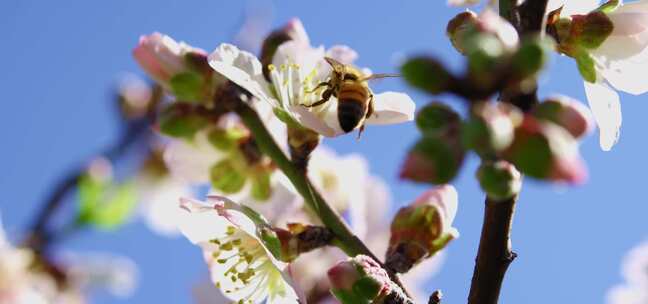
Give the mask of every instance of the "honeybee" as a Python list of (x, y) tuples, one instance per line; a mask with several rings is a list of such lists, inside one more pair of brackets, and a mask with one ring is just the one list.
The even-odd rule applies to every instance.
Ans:
[(372, 74), (367, 76), (361, 71), (355, 67), (343, 64), (329, 57), (324, 58), (330, 64), (333, 69), (329, 77), (328, 81), (319, 83), (312, 91), (313, 92), (323, 87), (327, 88), (323, 91), (321, 100), (309, 105), (304, 105), (307, 107), (313, 107), (321, 105), (327, 102), (332, 95), (338, 99), (337, 113), (338, 121), (343, 131), (347, 133), (360, 126), (358, 136), (359, 138), (364, 129), (364, 121), (374, 113), (374, 96), (367, 83), (370, 80), (389, 77), (399, 77), (399, 75), (393, 74)]

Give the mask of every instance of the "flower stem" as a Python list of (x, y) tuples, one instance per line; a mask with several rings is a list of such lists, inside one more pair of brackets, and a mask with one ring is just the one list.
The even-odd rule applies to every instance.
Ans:
[[(380, 263), (380, 261), (360, 239), (356, 237), (338, 213), (328, 204), (306, 176), (305, 172), (301, 170), (291, 161), (287, 157), (276, 143), (255, 111), (245, 103), (241, 102), (237, 108), (236, 111), (244, 123), (252, 133), (256, 141), (262, 152), (269, 156), (288, 178), (303, 198), (305, 202), (317, 215), (323, 224), (335, 234), (337, 240), (336, 244), (348, 255), (352, 257), (362, 254), (370, 257)], [(403, 287), (396, 275), (390, 274), (395, 283)]]

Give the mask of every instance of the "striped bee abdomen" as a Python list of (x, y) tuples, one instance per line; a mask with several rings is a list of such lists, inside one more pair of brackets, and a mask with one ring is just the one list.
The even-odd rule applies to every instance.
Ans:
[(338, 105), (338, 120), (342, 129), (343, 130), (348, 133), (358, 126), (365, 114), (365, 108), (364, 103), (356, 100), (350, 99), (340, 99)]

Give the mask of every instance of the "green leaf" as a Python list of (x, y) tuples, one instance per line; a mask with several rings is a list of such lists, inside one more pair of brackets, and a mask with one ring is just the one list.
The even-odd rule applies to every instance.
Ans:
[(416, 57), (408, 60), (401, 68), (401, 72), (406, 81), (413, 86), (433, 94), (438, 94), (444, 92), (448, 87), (452, 79), (452, 77), (442, 64), (436, 60), (430, 57)]
[(583, 51), (578, 52), (577, 56), (575, 57), (578, 69), (583, 79), (591, 83), (595, 83), (597, 78), (596, 73), (595, 63), (591, 55), (587, 52), (583, 50)]
[(209, 122), (207, 118), (194, 112), (189, 109), (185, 109), (185, 105), (172, 106), (168, 108), (160, 114), (159, 121), (160, 131), (164, 134), (172, 137), (187, 138), (192, 139), (196, 132), (197, 132), (206, 126)]
[(82, 223), (88, 223), (93, 213), (100, 201), (103, 194), (106, 190), (107, 183), (93, 179), (87, 175), (84, 175), (80, 180), (78, 184), (78, 198), (79, 208), (77, 218), (77, 222)]
[(234, 165), (232, 161), (225, 159), (214, 165), (210, 171), (210, 178), (213, 187), (227, 194), (238, 193), (243, 187), (246, 180), (246, 174)]
[(76, 219), (78, 223), (91, 225), (97, 228), (105, 230), (111, 230), (123, 224), (125, 220), (129, 218), (134, 208), (137, 198), (136, 191), (133, 183), (113, 184), (106, 181), (99, 181), (86, 176), (81, 179), (78, 186), (79, 212)]
[(136, 204), (137, 200), (136, 190), (132, 182), (128, 182), (120, 185), (115, 185), (100, 206), (100, 207), (95, 210), (91, 220), (93, 225), (102, 229), (108, 230), (116, 228), (124, 223), (130, 216)]
[(199, 101), (202, 97), (202, 90), (204, 86), (204, 78), (200, 74), (193, 72), (186, 72), (174, 75), (170, 80), (170, 84), (172, 93), (180, 100), (185, 101)]

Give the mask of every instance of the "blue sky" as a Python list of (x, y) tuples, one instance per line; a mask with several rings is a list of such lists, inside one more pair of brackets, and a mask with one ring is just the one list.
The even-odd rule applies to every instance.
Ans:
[[(121, 73), (139, 70), (130, 54), (141, 34), (159, 31), (209, 50), (232, 39), (240, 25), (246, 6), (243, 1), (179, 1), (161, 0), (65, 1), (3, 0), (0, 4), (0, 86), (2, 94), (0, 168), (0, 207), (5, 227), (14, 238), (18, 238), (34, 212), (62, 173), (77, 165), (117, 136), (117, 125), (110, 99), (110, 87)], [(549, 299), (555, 303), (603, 303), (606, 289), (620, 281), (619, 268), (621, 259), (627, 250), (647, 237), (648, 200), (645, 195), (647, 164), (645, 160), (646, 139), (643, 113), (648, 113), (645, 96), (621, 95), (624, 119), (620, 143), (610, 152), (601, 152), (596, 133), (582, 143), (582, 153), (589, 166), (590, 180), (586, 185), (575, 188), (560, 187), (527, 179), (520, 200), (513, 228), (513, 246), (519, 257), (510, 268), (503, 290), (502, 303), (545, 303)], [(460, 10), (446, 7), (441, 1), (357, 2), (343, 1), (251, 1), (266, 11), (272, 11), (272, 26), (279, 26), (293, 16), (301, 18), (314, 44), (348, 44), (360, 53), (359, 65), (383, 72), (395, 71), (395, 62), (403, 55), (427, 53), (442, 58), (458, 69), (463, 60), (451, 47), (444, 33), (446, 22)], [(191, 285), (207, 274), (198, 250), (183, 239), (168, 239), (157, 236), (136, 220), (115, 234), (84, 233), (69, 240), (63, 247), (81, 251), (111, 250), (133, 258), (141, 268), (140, 287), (131, 299), (119, 300), (100, 294), (95, 297), (96, 303), (189, 303)], [(449, 246), (447, 261), (440, 273), (429, 282), (429, 289), (443, 289), (447, 303), (463, 303), (467, 296), (483, 215), (483, 197), (473, 177), (478, 161), (471, 156), (455, 184), (460, 193), (460, 207), (455, 224), (462, 236)], [(359, 142), (352, 136), (324, 141), (341, 153), (360, 152), (369, 159), (373, 173), (382, 177), (390, 184), (396, 205), (410, 201), (426, 188), (397, 180), (397, 171), (407, 149), (417, 137), (414, 125), (369, 127)], [(555, 56), (551, 66), (541, 79), (541, 97), (559, 92), (584, 101), (584, 90), (572, 60)], [(399, 80), (386, 80), (376, 84), (376, 90), (404, 90), (412, 94), (419, 107), (432, 100), (441, 100), (460, 107), (459, 101), (449, 96), (432, 97), (420, 94), (408, 88)]]

